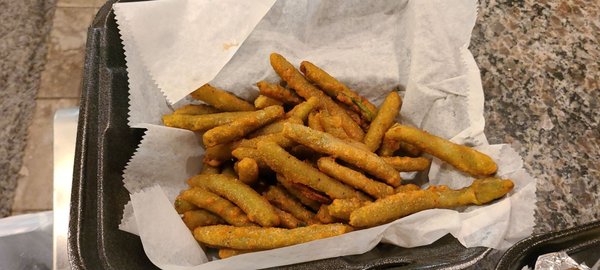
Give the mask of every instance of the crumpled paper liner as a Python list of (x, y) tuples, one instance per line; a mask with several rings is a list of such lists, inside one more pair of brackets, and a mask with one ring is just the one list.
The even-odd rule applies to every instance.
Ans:
[[(140, 235), (147, 255), (158, 267), (178, 269), (254, 269), (366, 252), (381, 241), (407, 247), (427, 245), (451, 232), (466, 247), (483, 246), (504, 249), (530, 234), (534, 225), (535, 180), (524, 171), (519, 155), (507, 145), (488, 145), (484, 134), (483, 93), (478, 69), (467, 47), (476, 16), (476, 1), (278, 1), (269, 9), (264, 6), (251, 18), (263, 17), (230, 59), (221, 58), (210, 63), (222, 68), (216, 75), (213, 69), (194, 69), (179, 61), (186, 57), (198, 57), (190, 50), (221, 54), (210, 39), (207, 43), (189, 43), (219, 21), (182, 27), (180, 18), (168, 19), (174, 14), (182, 18), (196, 18), (204, 11), (185, 8), (195, 4), (188, 0), (166, 0), (149, 2), (117, 4), (115, 10), (125, 49), (130, 87), (130, 126), (146, 128), (146, 134), (124, 173), (124, 183), (132, 195), (132, 203), (126, 206), (121, 229)], [(262, 79), (276, 82), (278, 78), (269, 65), (268, 56), (271, 51), (279, 52), (295, 65), (305, 59), (317, 64), (378, 105), (390, 90), (396, 88), (405, 89), (400, 120), (456, 142), (474, 145), (498, 162), (499, 176), (510, 178), (515, 182), (515, 189), (506, 197), (490, 205), (467, 207), (462, 211), (435, 209), (420, 212), (384, 225), (331, 238), (279, 249), (236, 256), (190, 267), (206, 258), (200, 253), (172, 253), (167, 237), (176, 237), (182, 246), (197, 245), (187, 229), (177, 230), (171, 228), (182, 224), (171, 204), (177, 192), (185, 187), (185, 180), (200, 171), (202, 150), (197, 135), (192, 132), (159, 126), (161, 115), (189, 101), (176, 99), (207, 82), (246, 98), (255, 97), (257, 92), (253, 84)], [(444, 184), (459, 188), (470, 184), (473, 179), (434, 159), (429, 175), (432, 184)], [(158, 82), (167, 73), (172, 79), (185, 80), (194, 79), (193, 87), (173, 89)], [(234, 25), (218, 24), (222, 36), (241, 37), (247, 29), (238, 29)], [(169, 35), (150, 44), (138, 36), (148, 29)], [(145, 21), (160, 16), (160, 27), (149, 28)], [(149, 201), (162, 193), (166, 196), (150, 206), (136, 201)], [(215, 6), (207, 9), (214, 13), (226, 12)], [(166, 235), (163, 230), (176, 231), (182, 235)], [(159, 57), (162, 68), (149, 61)], [(152, 216), (156, 222), (143, 222), (149, 218), (145, 215)], [(240, 12), (239, 17), (250, 16), (247, 12)], [(164, 55), (164, 48), (171, 48)]]

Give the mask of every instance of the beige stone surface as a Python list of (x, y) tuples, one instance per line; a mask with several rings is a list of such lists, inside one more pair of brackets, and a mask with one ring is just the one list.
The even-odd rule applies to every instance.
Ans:
[(42, 76), (38, 97), (45, 98), (76, 98), (80, 96), (81, 82), (87, 34), (87, 30), (92, 21), (97, 9), (94, 7), (58, 7), (55, 12), (52, 29), (50, 34), (46, 66)]
[(57, 7), (99, 7), (103, 5), (107, 0), (58, 0), (57, 3)]
[(20, 170), (19, 175), (18, 184), (12, 209), (12, 213), (24, 213), (34, 211), (39, 211), (52, 209), (53, 175), (53, 120), (56, 110), (63, 108), (75, 107), (79, 105), (79, 98), (71, 98), (69, 99), (38, 99), (32, 122), (28, 130), (27, 144), (23, 158), (23, 164)]

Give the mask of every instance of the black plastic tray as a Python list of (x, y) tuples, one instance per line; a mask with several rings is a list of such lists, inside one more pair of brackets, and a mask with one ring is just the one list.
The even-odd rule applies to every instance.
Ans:
[(519, 242), (512, 247), (502, 256), (496, 268), (498, 270), (520, 270), (526, 265), (533, 269), (538, 256), (548, 253), (564, 251), (576, 261), (579, 263), (585, 263), (590, 267), (600, 259), (600, 221), (593, 222), (569, 229), (537, 235), (525, 239)]
[[(89, 30), (88, 34), (76, 152), (68, 238), (69, 258), (73, 269), (156, 269), (144, 253), (139, 237), (119, 230), (118, 225), (121, 219), (123, 207), (130, 198), (122, 183), (122, 171), (139, 143), (144, 131), (127, 127), (128, 103), (128, 84), (123, 49), (112, 9), (113, 0), (102, 7)], [(382, 244), (366, 254), (328, 259), (281, 267), (279, 269), (461, 269), (476, 264), (492, 250), (487, 248), (465, 248), (455, 239), (449, 235), (430, 245), (409, 249)]]

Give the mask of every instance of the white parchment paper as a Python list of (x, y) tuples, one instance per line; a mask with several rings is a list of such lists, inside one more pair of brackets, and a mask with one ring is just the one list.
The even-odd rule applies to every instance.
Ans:
[[(158, 266), (171, 269), (255, 269), (366, 252), (381, 241), (407, 247), (426, 245), (449, 233), (467, 247), (482, 246), (504, 249), (532, 233), (536, 181), (524, 171), (520, 156), (507, 145), (488, 145), (484, 134), (483, 93), (478, 69), (468, 47), (476, 16), (476, 1), (448, 0), (390, 1), (320, 1), (298, 0), (261, 1), (258, 5), (243, 6), (231, 5), (230, 1), (188, 0), (160, 0), (148, 2), (116, 4), (114, 8), (125, 49), (130, 88), (130, 126), (146, 128), (146, 134), (124, 173), (125, 185), (132, 194), (132, 203), (126, 206), (121, 229), (140, 235), (147, 255)], [(199, 171), (202, 151), (197, 135), (192, 132), (159, 126), (161, 115), (186, 102), (184, 96), (207, 82), (246, 98), (256, 97), (255, 83), (263, 78), (275, 82), (278, 78), (269, 65), (269, 54), (274, 51), (280, 53), (297, 66), (301, 60), (308, 60), (323, 68), (378, 105), (391, 89), (405, 89), (401, 115), (403, 121), (459, 143), (475, 145), (499, 164), (499, 177), (512, 178), (516, 188), (505, 198), (487, 206), (469, 207), (460, 212), (454, 210), (436, 209), (420, 212), (388, 224), (331, 238), (279, 249), (235, 256), (224, 260), (216, 260), (201, 264), (205, 258), (200, 248), (194, 262), (194, 252), (173, 254), (168, 237), (176, 237), (182, 246), (197, 245), (187, 230), (173, 230), (176, 223), (182, 224), (171, 204), (177, 192), (185, 186), (185, 180)], [(430, 184), (443, 184), (458, 188), (469, 185), (473, 179), (434, 159), (429, 175)], [(163, 192), (165, 198), (151, 204), (135, 203), (150, 201)], [(199, 65), (193, 64), (205, 55), (214, 55)], [(246, 21), (250, 27), (240, 27), (240, 21)], [(146, 222), (152, 218), (159, 222)]]

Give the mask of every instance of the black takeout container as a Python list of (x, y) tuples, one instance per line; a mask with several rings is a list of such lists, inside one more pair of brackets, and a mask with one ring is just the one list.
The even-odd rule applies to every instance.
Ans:
[(594, 222), (568, 229), (531, 236), (519, 242), (509, 249), (502, 257), (496, 267), (497, 270), (521, 270), (524, 266), (528, 266), (533, 270), (538, 256), (554, 252), (565, 252), (579, 264), (584, 263), (590, 267), (600, 259), (600, 221)]
[[(99, 11), (88, 32), (76, 151), (71, 203), (68, 241), (69, 259), (73, 269), (156, 269), (145, 254), (139, 237), (117, 229), (122, 217), (123, 207), (129, 199), (129, 195), (122, 182), (122, 171), (137, 147), (145, 130), (129, 128), (127, 124), (128, 110), (128, 80), (123, 48), (112, 8), (113, 0), (104, 5)], [(474, 265), (485, 257), (492, 250), (488, 248), (465, 248), (452, 236), (448, 235), (430, 245), (416, 248), (402, 248), (386, 244), (380, 244), (372, 250), (364, 254), (327, 259), (280, 267), (278, 269), (459, 269)]]

